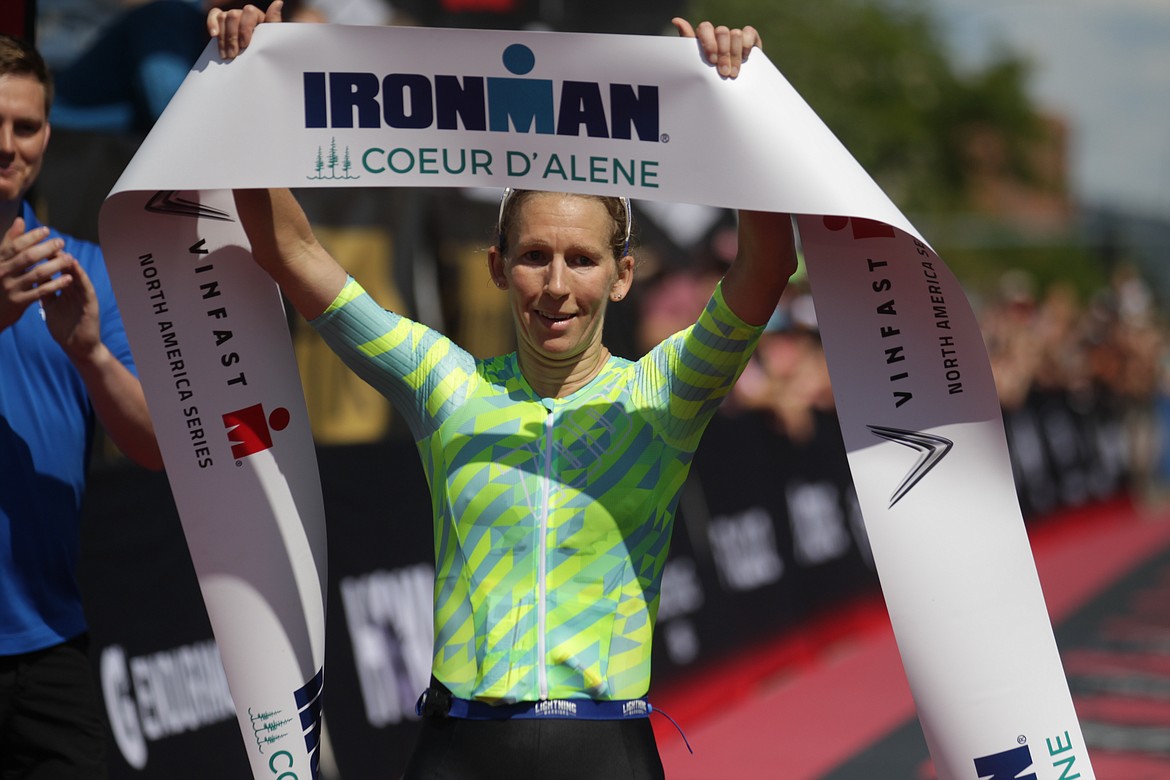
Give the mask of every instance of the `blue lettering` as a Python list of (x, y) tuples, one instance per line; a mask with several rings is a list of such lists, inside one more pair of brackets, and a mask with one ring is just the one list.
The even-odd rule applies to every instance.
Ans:
[[(530, 133), (632, 140), (659, 142), (659, 90), (657, 86), (622, 84), (603, 85), (593, 82), (569, 80), (559, 83), (559, 100), (555, 97), (558, 86), (550, 79), (522, 77), (533, 69), (536, 59), (530, 48), (516, 43), (505, 50), (502, 61), (511, 76), (463, 76), (393, 73), (380, 76), (370, 73), (344, 72), (303, 72), (305, 128), (368, 128), (427, 129)], [(632, 171), (621, 173), (628, 181), (637, 177)], [(602, 91), (608, 88), (608, 108)]]
[[(292, 754), (286, 750), (279, 750), (270, 757), (268, 764), (272, 774), (277, 774), (282, 769), (291, 769), (294, 763)], [(283, 772), (277, 776), (283, 778), (291, 775), (294, 779), (296, 775), (289, 772)], [(288, 762), (281, 768), (277, 767), (278, 759), (282, 759)]]
[(509, 176), (526, 176), (530, 169), (530, 162), (527, 156), (523, 153), (509, 150), (506, 155), (507, 167), (507, 172)]
[(658, 174), (657, 168), (660, 163), (657, 161), (642, 161), (641, 166), (641, 185), (647, 187), (658, 188), (659, 185), (656, 181)]
[(435, 80), (435, 101), (438, 107), (437, 128), (447, 130), (457, 130), (461, 121), (465, 130), (480, 131), (486, 130), (486, 104), (483, 77), (467, 77), (461, 82), (457, 76), (436, 75)]
[(607, 177), (605, 166), (608, 161), (608, 158), (592, 156), (589, 159), (589, 180), (595, 182), (605, 182)]
[(1082, 776), (1079, 771), (1074, 774), (1069, 774), (1074, 768), (1076, 756), (1071, 756), (1066, 759), (1054, 762), (1052, 767), (1062, 767), (1061, 773), (1058, 780), (1076, 780)]
[[(434, 119), (434, 109), (430, 81), (424, 76), (416, 74), (389, 74), (383, 81), (383, 113), (386, 122), (390, 127), (408, 129), (420, 129), (430, 127)], [(410, 107), (408, 113), (407, 106), (408, 102)]]
[(458, 149), (459, 158), (457, 167), (453, 166), (450, 159), (451, 150), (444, 149), (442, 154), (443, 160), (443, 168), (449, 174), (456, 175), (461, 173), (466, 169), (466, 149)]
[(324, 128), (328, 126), (328, 120), (326, 108), (326, 99), (325, 74), (317, 72), (305, 72), (303, 76), (305, 101), (305, 118), (306, 128)]
[(379, 128), (379, 107), (377, 101), (379, 86), (377, 77), (368, 73), (329, 73), (330, 116), (333, 128), (353, 128), (353, 113), (356, 108), (358, 116), (358, 126), (364, 128)]
[(543, 174), (543, 178), (548, 178), (553, 175), (558, 176), (562, 179), (568, 179), (567, 175), (561, 162), (559, 157), (556, 153), (552, 153), (546, 166)]
[(611, 133), (613, 138), (631, 140), (631, 126), (635, 128), (639, 139), (643, 141), (659, 141), (659, 111), (658, 88), (654, 86), (639, 86), (636, 93), (633, 85), (621, 84), (610, 84), (610, 98), (612, 118), (611, 123)]
[[(1061, 735), (1046, 739), (1049, 756), (1054, 757), (1062, 753), (1068, 752), (1074, 749), (1071, 739), (1070, 732), (1066, 730), (1062, 739)], [(1075, 780), (1082, 777), (1080, 771), (1070, 774), (1075, 769), (1076, 755), (1074, 754), (1054, 762), (1053, 767), (1062, 767), (1061, 773), (1058, 780)]]
[(481, 171), (488, 175), (492, 174), (491, 168), (492, 158), (490, 150), (472, 149), (472, 176)]
[[(387, 164), (394, 173), (402, 174), (409, 173), (413, 168), (415, 164), (415, 159), (414, 155), (410, 150), (403, 148), (397, 148), (390, 151), (386, 158)], [(395, 165), (395, 159), (404, 160), (405, 164)]]
[(557, 122), (557, 135), (580, 136), (580, 127), (584, 124), (588, 137), (608, 138), (608, 131), (599, 85), (591, 82), (565, 81), (562, 86), (560, 109)]
[(624, 179), (627, 184), (632, 186), (635, 182), (635, 168), (632, 160), (630, 169), (628, 170), (624, 167), (621, 160), (614, 159), (614, 183), (618, 183), (619, 178)]
[(424, 174), (435, 174), (439, 173), (438, 167), (437, 148), (423, 148), (419, 150), (419, 173)]
[(384, 171), (385, 167), (373, 167), (370, 161), (370, 156), (373, 154), (383, 155), (385, 150), (375, 147), (373, 147), (366, 150), (362, 156), (362, 164), (364, 169), (372, 173), (380, 173)]
[(1037, 780), (1036, 773), (1025, 774), (1020, 774), (1032, 768), (1032, 758), (1027, 744), (1016, 748), (996, 754), (974, 759), (974, 765), (980, 780)]
[(553, 84), (550, 80), (491, 77), (487, 79), (490, 131), (509, 132), (509, 124), (518, 132), (528, 133), (535, 124), (535, 133), (550, 134), (554, 133), (553, 110)]

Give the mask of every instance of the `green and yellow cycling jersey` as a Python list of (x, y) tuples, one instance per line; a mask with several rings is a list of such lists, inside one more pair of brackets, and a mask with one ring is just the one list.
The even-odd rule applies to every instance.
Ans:
[(436, 331), (382, 309), (352, 278), (314, 327), (353, 370), (388, 398), (407, 420), (420, 451), (432, 498), (436, 565), (433, 675), (460, 698), (505, 702), (571, 698), (630, 699), (647, 694), (650, 678), (651, 641), (676, 504), (701, 434), (752, 353), (762, 328), (745, 324), (726, 305), (718, 288), (696, 324), (669, 338), (636, 363), (612, 356), (595, 379), (566, 398), (540, 398), (520, 373), (516, 353), (479, 361)]

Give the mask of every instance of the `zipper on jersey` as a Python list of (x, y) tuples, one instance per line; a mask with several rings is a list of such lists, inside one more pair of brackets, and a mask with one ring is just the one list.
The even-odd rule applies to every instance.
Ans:
[(547, 649), (546, 642), (547, 620), (547, 540), (552, 490), (553, 440), (554, 411), (550, 405), (545, 422), (544, 460), (541, 510), (539, 526), (538, 555), (537, 612), (537, 664), (539, 699), (547, 700), (549, 695), (546, 662)]

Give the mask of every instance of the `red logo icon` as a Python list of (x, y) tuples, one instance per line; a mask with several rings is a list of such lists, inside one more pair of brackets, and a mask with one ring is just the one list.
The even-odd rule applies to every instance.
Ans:
[(278, 407), (266, 416), (262, 404), (256, 404), (242, 409), (224, 414), (223, 419), (229, 441), (232, 445), (232, 457), (239, 459), (270, 449), (273, 445), (271, 431), (285, 430), (290, 421), (290, 413), (285, 407)]
[(895, 229), (884, 223), (869, 219), (856, 217), (824, 216), (823, 223), (826, 228), (833, 231), (840, 231), (851, 225), (854, 239), (879, 238), (891, 238), (896, 237)]

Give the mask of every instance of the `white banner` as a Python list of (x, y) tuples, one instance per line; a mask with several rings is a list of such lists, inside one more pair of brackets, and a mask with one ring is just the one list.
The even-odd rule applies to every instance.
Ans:
[(324, 533), (313, 449), (278, 292), (252, 262), (227, 189), (249, 187), (507, 186), (607, 194), (797, 214), (851, 465), (883, 587), (923, 728), (940, 778), (1091, 778), (1093, 774), (1060, 661), (1016, 500), (996, 394), (978, 327), (960, 286), (924, 240), (764, 56), (757, 51), (736, 81), (724, 81), (696, 55), (696, 42), (674, 38), (284, 24), (261, 26), (247, 54), (225, 65), (209, 47), (108, 198), (100, 219), (103, 243), (257, 778), (309, 778), (318, 730), (324, 622)]

